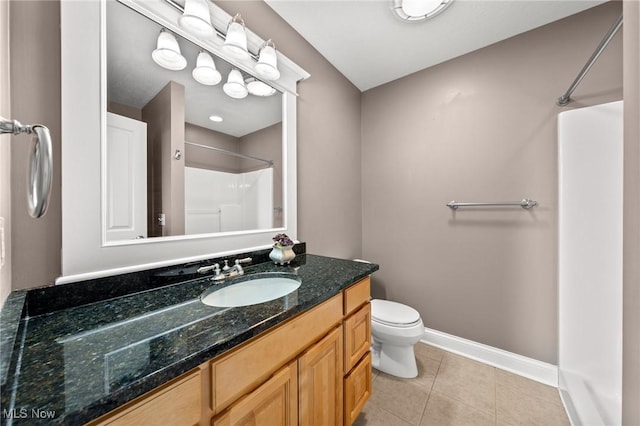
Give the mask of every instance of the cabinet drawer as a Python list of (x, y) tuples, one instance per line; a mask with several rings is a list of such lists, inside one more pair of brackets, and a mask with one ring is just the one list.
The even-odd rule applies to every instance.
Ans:
[(366, 277), (353, 285), (344, 290), (344, 315), (346, 316), (356, 310), (360, 306), (370, 300), (370, 277)]
[(371, 341), (371, 327), (370, 304), (368, 302), (344, 321), (344, 374), (347, 374), (364, 354), (370, 351)]
[(356, 366), (349, 375), (345, 377), (344, 386), (344, 415), (345, 425), (350, 425), (355, 421), (371, 394), (372, 384), (371, 355), (369, 352)]
[(202, 410), (201, 397), (202, 386), (200, 370), (185, 376), (159, 390), (155, 390), (143, 396), (136, 402), (95, 421), (90, 423), (91, 426), (105, 425), (130, 426), (165, 424), (190, 426), (199, 424)]
[(295, 318), (273, 330), (268, 332), (218, 360), (213, 361), (211, 365), (212, 397), (212, 406), (215, 413), (219, 412), (235, 400), (257, 386), (287, 362), (325, 334), (333, 327), (341, 321), (343, 303), (342, 294), (338, 294), (331, 299)]

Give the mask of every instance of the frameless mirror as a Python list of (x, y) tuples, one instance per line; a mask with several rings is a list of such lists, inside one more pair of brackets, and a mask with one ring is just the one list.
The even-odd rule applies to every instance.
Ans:
[[(103, 143), (103, 188), (107, 189), (103, 207), (103, 244), (119, 244), (141, 238), (172, 237), (241, 233), (256, 230), (262, 231), (284, 227), (283, 171), (287, 166), (283, 162), (283, 94), (242, 72), (244, 83), (256, 84), (268, 93), (251, 94), (241, 99), (232, 98), (222, 90), (233, 67), (213, 54), (202, 55), (199, 47), (117, 1), (108, 1), (106, 9), (106, 49), (107, 102), (106, 136)], [(166, 33), (161, 38), (174, 37), (187, 66), (172, 70), (158, 65), (152, 58), (152, 52), (160, 47), (158, 38), (162, 30)], [(212, 59), (221, 79), (216, 85), (217, 74), (209, 69), (203, 76), (194, 68)], [(180, 59), (173, 68), (179, 68), (185, 63)]]

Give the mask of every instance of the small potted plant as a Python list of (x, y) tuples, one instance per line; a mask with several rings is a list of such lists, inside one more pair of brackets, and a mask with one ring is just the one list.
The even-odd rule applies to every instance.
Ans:
[(293, 251), (294, 242), (285, 234), (277, 234), (271, 239), (274, 241), (273, 248), (269, 255), (270, 258), (277, 264), (284, 265), (285, 263), (288, 264), (295, 258), (295, 254)]

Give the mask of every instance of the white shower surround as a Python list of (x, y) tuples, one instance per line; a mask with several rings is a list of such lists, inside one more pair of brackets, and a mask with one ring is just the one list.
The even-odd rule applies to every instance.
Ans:
[(269, 229), (273, 227), (273, 169), (269, 168), (241, 173), (232, 173), (189, 167), (185, 167), (185, 234), (201, 234), (259, 229)]
[(619, 101), (560, 113), (558, 117), (559, 209), (559, 385), (560, 393), (572, 423), (576, 425), (606, 425), (621, 424), (622, 365), (622, 224), (623, 202), (623, 102)]

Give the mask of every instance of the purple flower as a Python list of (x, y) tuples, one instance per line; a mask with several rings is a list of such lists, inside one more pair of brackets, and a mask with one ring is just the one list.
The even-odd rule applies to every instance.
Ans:
[(280, 247), (289, 246), (293, 246), (294, 242), (285, 234), (277, 234), (271, 239), (274, 241), (274, 245)]

